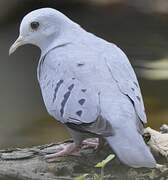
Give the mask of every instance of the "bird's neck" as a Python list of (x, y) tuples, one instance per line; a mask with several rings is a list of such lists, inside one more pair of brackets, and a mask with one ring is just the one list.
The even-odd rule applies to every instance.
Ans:
[(40, 47), (41, 51), (41, 56), (43, 56), (47, 53), (52, 49), (68, 43), (72, 43), (76, 41), (79, 41), (80, 37), (81, 37), (82, 33), (85, 33), (85, 29), (84, 31), (81, 27), (77, 26), (74, 26), (76, 27), (72, 27), (69, 29), (67, 28), (62, 31), (63, 32), (59, 34), (59, 37), (56, 36), (58, 35), (55, 35), (51, 36), (46, 39), (45, 43), (42, 43)]

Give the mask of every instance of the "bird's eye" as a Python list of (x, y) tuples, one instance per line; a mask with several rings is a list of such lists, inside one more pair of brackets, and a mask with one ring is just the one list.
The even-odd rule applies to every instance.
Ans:
[(33, 30), (37, 30), (38, 29), (40, 24), (38, 23), (40, 22), (32, 22), (30, 25)]

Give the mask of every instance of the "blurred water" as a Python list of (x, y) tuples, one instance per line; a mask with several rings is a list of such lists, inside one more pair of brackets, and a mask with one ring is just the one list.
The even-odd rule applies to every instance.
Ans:
[[(62, 10), (88, 30), (95, 33), (100, 36), (119, 45), (125, 51), (138, 73), (141, 86), (144, 97), (146, 109), (148, 115), (149, 125), (154, 128), (158, 128), (163, 123), (168, 123), (168, 91), (167, 78), (160, 78), (158, 79), (148, 78), (149, 76), (144, 73), (151, 70), (151, 66), (146, 68), (145, 62), (153, 62), (168, 58), (167, 48), (168, 50), (168, 16), (160, 16), (137, 13), (134, 9), (122, 7), (106, 7), (82, 6), (75, 9), (72, 12), (69, 7)], [(56, 141), (60, 141), (68, 137), (66, 129), (50, 117), (48, 115), (45, 109), (36, 77), (36, 67), (40, 53), (39, 49), (28, 45), (19, 49), (12, 57), (8, 57), (8, 49), (17, 36), (19, 25), (17, 20), (1, 27), (0, 32), (0, 117), (0, 142), (1, 148), (17, 146), (29, 146)], [(149, 77), (153, 77), (157, 72), (153, 72)], [(21, 20), (22, 14), (20, 14), (19, 18)], [(158, 68), (162, 73), (163, 69)]]

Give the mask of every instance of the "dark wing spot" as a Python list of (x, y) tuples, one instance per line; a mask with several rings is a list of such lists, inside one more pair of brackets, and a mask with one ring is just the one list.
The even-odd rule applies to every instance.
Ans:
[(73, 80), (77, 79), (73, 77), (72, 80)]
[(61, 116), (63, 116), (64, 110), (65, 105), (69, 97), (71, 92), (69, 90), (64, 96), (64, 98), (62, 102), (61, 103), (61, 111), (60, 109)]
[(88, 90), (86, 89), (81, 89), (82, 92), (86, 92)]
[(69, 92), (70, 91), (74, 88), (74, 84), (72, 84), (72, 85), (68, 87)]
[(76, 113), (80, 118), (82, 114), (82, 110), (78, 111)]
[(78, 101), (80, 105), (83, 105), (84, 104), (86, 100), (85, 99), (81, 99)]
[(130, 89), (133, 91), (135, 91), (135, 89), (133, 88)]
[(139, 101), (141, 101), (140, 97), (138, 96), (136, 96)]
[(56, 85), (53, 98), (53, 103), (56, 99), (56, 98), (58, 90), (63, 82), (63, 80), (60, 80)]
[(72, 84), (68, 89), (69, 91), (65, 93), (63, 101), (61, 103), (61, 108), (60, 111), (62, 117), (64, 113), (64, 110), (66, 103), (67, 102), (73, 88), (74, 88), (74, 84)]
[(77, 66), (79, 67), (84, 66), (84, 63), (78, 63)]
[(137, 88), (138, 88), (138, 84), (134, 81), (133, 83), (134, 83)]

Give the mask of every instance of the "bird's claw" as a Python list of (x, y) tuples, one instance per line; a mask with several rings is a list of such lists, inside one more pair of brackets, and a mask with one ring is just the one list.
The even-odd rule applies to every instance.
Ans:
[(80, 156), (80, 149), (79, 147), (74, 144), (76, 143), (69, 143), (71, 144), (67, 143), (69, 144), (65, 144), (63, 148), (58, 152), (46, 155), (45, 156), (45, 160), (46, 158), (47, 162), (52, 162), (56, 161), (58, 157), (67, 156), (67, 155)]
[(99, 146), (99, 140), (98, 138), (90, 139), (92, 138), (88, 139), (87, 139), (82, 142), (81, 146), (78, 146), (74, 143), (69, 143), (63, 144), (65, 145), (61, 147), (61, 150), (60, 148), (58, 152), (58, 148), (55, 153), (45, 155), (45, 160), (46, 158), (47, 162), (52, 162), (56, 161), (58, 157), (66, 156), (71, 155), (76, 156), (80, 156), (80, 149), (84, 149), (91, 148), (97, 149)]
[(96, 150), (97, 148), (98, 150), (99, 144), (99, 139), (97, 138), (92, 139), (94, 138), (89, 138), (91, 139), (87, 139), (82, 142), (82, 149), (93, 148)]

